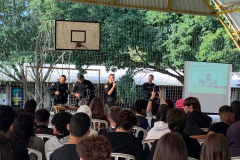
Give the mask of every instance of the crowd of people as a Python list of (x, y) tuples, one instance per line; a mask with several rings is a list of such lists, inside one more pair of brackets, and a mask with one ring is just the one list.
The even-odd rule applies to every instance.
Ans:
[[(37, 104), (35, 100), (30, 100), (25, 103), (24, 109), (14, 108), (0, 104), (0, 160), (36, 160), (36, 154), (28, 154), (28, 147), (41, 152), (43, 160), (111, 160), (111, 153), (121, 153), (134, 156), (136, 160), (187, 160), (189, 157), (202, 160), (229, 160), (234, 157), (240, 156), (240, 101), (234, 101), (229, 105), (219, 106), (219, 112), (220, 122), (212, 123), (212, 118), (202, 112), (200, 103), (196, 97), (189, 97), (176, 102), (174, 107), (164, 100), (160, 90), (156, 93), (153, 89), (150, 95), (146, 92), (144, 97), (148, 96), (148, 100), (136, 100), (134, 104), (128, 109), (123, 109), (110, 102), (106, 105), (100, 97), (94, 97), (88, 105), (84, 104), (79, 107), (75, 114), (62, 111), (56, 114), (50, 119), (50, 114), (48, 110), (44, 109), (37, 109)], [(100, 119), (108, 122), (108, 127), (104, 124), (100, 126), (100, 130), (94, 130), (92, 127), (92, 119)], [(136, 135), (135, 126), (140, 127), (148, 132), (145, 139), (143, 131)], [(37, 136), (41, 134), (53, 135), (49, 138), (42, 139)], [(151, 140), (151, 147), (142, 143), (143, 140)], [(198, 140), (204, 141), (202, 147)], [(201, 128), (208, 128), (207, 133)], [(50, 122), (53, 128), (48, 128)], [(106, 86), (107, 93), (110, 86)], [(116, 98), (111, 102), (117, 102)], [(159, 99), (161, 104), (156, 103)], [(154, 79), (151, 75), (149, 79)], [(145, 87), (149, 87), (146, 83)]]

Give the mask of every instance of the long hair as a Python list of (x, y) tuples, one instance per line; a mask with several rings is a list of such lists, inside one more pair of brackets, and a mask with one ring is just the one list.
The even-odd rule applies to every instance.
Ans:
[(0, 133), (0, 143), (1, 141), (0, 146), (0, 160), (14, 160), (13, 153), (11, 149), (10, 141), (5, 137), (6, 136)]
[(13, 143), (21, 144), (27, 147), (30, 140), (31, 136), (34, 136), (34, 118), (32, 114), (30, 113), (23, 113), (19, 115), (18, 116), (14, 121), (13, 125), (13, 129), (10, 135), (10, 139), (11, 139)]
[(37, 102), (33, 99), (26, 101), (25, 105), (24, 106), (24, 110), (28, 112), (33, 114), (34, 115), (35, 115), (37, 104)]
[(155, 150), (154, 157), (153, 159), (156, 160), (187, 160), (188, 158), (187, 152), (186, 145), (182, 137), (179, 133), (167, 133), (159, 139)]
[(160, 121), (166, 122), (167, 113), (169, 109), (168, 105), (164, 104), (161, 104), (159, 108), (158, 109), (156, 116), (156, 119)]
[(96, 97), (94, 98), (93, 98), (90, 104), (90, 106), (89, 106), (92, 112), (92, 119), (100, 119), (107, 120), (107, 114), (105, 112), (104, 108), (104, 104), (101, 98), (100, 97)]
[(230, 149), (229, 150), (229, 145), (226, 138), (223, 134), (215, 133), (210, 135), (209, 135), (204, 143), (201, 151), (200, 160), (231, 160)]
[(231, 103), (231, 107), (235, 113), (235, 122), (240, 120), (240, 101), (234, 101)]

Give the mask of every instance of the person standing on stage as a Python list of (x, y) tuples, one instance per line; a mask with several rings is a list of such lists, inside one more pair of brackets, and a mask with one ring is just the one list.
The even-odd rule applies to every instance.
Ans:
[(54, 82), (50, 87), (48, 90), (49, 93), (51, 98), (54, 100), (54, 105), (59, 105), (57, 104), (64, 105), (68, 102), (68, 96), (69, 92), (67, 84), (65, 83), (66, 81), (66, 77), (65, 75), (61, 75), (58, 82)]
[(153, 75), (149, 75), (148, 78), (148, 82), (144, 83), (141, 88), (142, 89), (143, 99), (148, 101), (150, 99), (152, 91), (154, 90), (155, 86), (155, 84), (151, 82), (154, 80), (154, 76)]
[(108, 109), (115, 105), (118, 101), (116, 86), (116, 83), (114, 81), (115, 77), (114, 74), (110, 74), (108, 78), (108, 82), (107, 83), (104, 87), (105, 97), (104, 95), (105, 99), (105, 105), (107, 105)]
[(95, 96), (95, 93), (94, 92), (95, 88), (92, 83), (91, 81), (85, 79), (83, 75), (79, 73), (78, 74), (77, 76), (78, 80), (74, 85), (72, 89), (72, 90), (71, 94), (75, 96), (77, 99), (77, 103), (81, 102), (80, 103), (80, 105), (89, 105), (91, 101)]

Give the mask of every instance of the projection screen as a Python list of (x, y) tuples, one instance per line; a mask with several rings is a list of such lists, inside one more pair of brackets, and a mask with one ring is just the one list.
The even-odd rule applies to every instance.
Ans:
[(196, 97), (200, 100), (201, 108), (202, 112), (213, 113), (218, 113), (219, 108), (223, 105), (230, 105), (230, 84), (231, 80), (232, 66), (231, 64), (213, 63), (201, 62), (185, 61), (184, 66), (184, 88), (183, 95), (184, 99), (188, 97)]

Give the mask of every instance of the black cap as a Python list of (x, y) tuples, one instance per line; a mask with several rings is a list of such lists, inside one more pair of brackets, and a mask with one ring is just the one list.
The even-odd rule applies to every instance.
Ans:
[(85, 78), (84, 77), (82, 74), (78, 73), (77, 76), (78, 80), (79, 79)]

